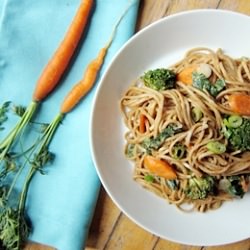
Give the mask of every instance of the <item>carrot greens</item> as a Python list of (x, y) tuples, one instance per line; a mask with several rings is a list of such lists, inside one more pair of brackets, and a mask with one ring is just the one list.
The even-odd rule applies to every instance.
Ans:
[(7, 111), (8, 113), (9, 107), (11, 102), (7, 101), (8, 102), (5, 102), (1, 105), (0, 110), (0, 130), (3, 130), (4, 129), (3, 125), (5, 121), (6, 122), (8, 118), (7, 115)]
[[(42, 174), (44, 166), (52, 160), (54, 155), (44, 148), (39, 151), (38, 150), (42, 136), (40, 136), (34, 143), (25, 149), (20, 138), (18, 145), (16, 145), (15, 150), (7, 152), (3, 158), (2, 164), (0, 170), (0, 243), (1, 249), (14, 250), (21, 249), (27, 238), (31, 229), (30, 221), (25, 211), (25, 204), (29, 183), (32, 177), (29, 172), (24, 181), (20, 180), (20, 176), (26, 166), (30, 164), (31, 171), (40, 171)], [(20, 106), (15, 106), (7, 111), (12, 110), (15, 115), (21, 115), (22, 112), (25, 112), (25, 108)], [(17, 191), (16, 184), (21, 184), (22, 188), (20, 191)], [(47, 125), (39, 122), (38, 126), (43, 127)], [(36, 127), (32, 127), (35, 132), (39, 131)]]

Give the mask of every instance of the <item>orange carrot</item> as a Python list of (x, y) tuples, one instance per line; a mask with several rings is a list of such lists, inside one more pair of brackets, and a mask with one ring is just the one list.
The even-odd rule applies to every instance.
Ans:
[(65, 114), (71, 111), (79, 102), (89, 91), (93, 86), (95, 82), (99, 72), (103, 64), (108, 49), (111, 45), (117, 28), (122, 19), (128, 10), (130, 6), (129, 4), (129, 6), (120, 17), (115, 26), (114, 27), (111, 37), (107, 45), (100, 50), (98, 56), (93, 60), (89, 63), (84, 74), (83, 78), (75, 85), (73, 87), (69, 93), (66, 96), (62, 104), (61, 105), (60, 112), (61, 114)]
[(139, 132), (141, 133), (145, 133), (146, 129), (146, 121), (147, 119), (145, 115), (143, 114), (141, 114), (139, 120), (140, 118), (139, 125)]
[(173, 168), (170, 164), (163, 160), (155, 158), (155, 157), (148, 155), (146, 155), (144, 159), (144, 166), (152, 173), (158, 176), (163, 177), (170, 180), (172, 179), (176, 179), (177, 177), (177, 175)]
[(82, 35), (92, 8), (93, 4), (93, 0), (82, 0), (77, 12), (63, 40), (58, 48), (46, 66), (37, 82), (37, 84), (33, 94), (33, 101), (40, 101), (46, 97), (56, 86), (69, 63), (74, 53)]
[(177, 80), (185, 84), (190, 85), (192, 84), (192, 74), (197, 68), (198, 67), (194, 65), (189, 67), (188, 67), (184, 69), (180, 72), (177, 75)]
[(103, 63), (108, 47), (103, 47), (100, 51), (96, 59), (89, 63), (85, 72), (83, 79), (81, 80), (75, 85), (73, 87), (66, 97), (65, 98), (61, 106), (61, 113), (65, 114), (72, 110), (76, 105), (85, 95), (93, 86), (94, 84), (100, 69)]
[(16, 139), (21, 133), (32, 118), (37, 109), (39, 102), (47, 96), (56, 86), (69, 63), (76, 48), (80, 40), (82, 34), (86, 25), (94, 0), (82, 0), (77, 12), (66, 34), (64, 39), (51, 59), (39, 78), (34, 91), (31, 103), (28, 106), (25, 112), (18, 123), (14, 127), (0, 143), (0, 161), (2, 161), (12, 145)]
[(246, 94), (232, 94), (231, 96), (230, 94), (228, 101), (229, 101), (229, 105), (232, 111), (238, 114), (243, 115), (250, 116), (250, 96)]

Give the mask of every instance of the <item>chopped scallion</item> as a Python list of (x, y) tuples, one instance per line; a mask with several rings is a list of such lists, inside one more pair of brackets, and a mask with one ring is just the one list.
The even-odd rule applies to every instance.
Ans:
[(224, 144), (217, 141), (212, 141), (208, 143), (207, 142), (207, 146), (208, 150), (216, 154), (221, 154), (225, 152), (226, 150), (226, 146)]
[(235, 128), (240, 127), (243, 121), (242, 117), (235, 115), (233, 115), (229, 117), (228, 120), (228, 127)]
[(153, 176), (148, 174), (149, 175), (147, 175), (144, 177), (145, 181), (150, 182), (148, 183), (152, 183), (154, 181), (154, 177)]
[(173, 150), (172, 154), (173, 152), (173, 157), (176, 159), (182, 159), (184, 156), (186, 152), (186, 149), (184, 145), (178, 144), (179, 145), (175, 145), (173, 148)]
[(202, 111), (200, 111), (202, 110), (196, 107), (194, 107), (191, 112), (193, 113), (191, 113), (192, 117), (192, 120), (193, 118), (194, 122), (196, 122), (200, 121), (203, 115)]
[(135, 154), (135, 144), (128, 144), (126, 150), (126, 154), (128, 158), (133, 158)]

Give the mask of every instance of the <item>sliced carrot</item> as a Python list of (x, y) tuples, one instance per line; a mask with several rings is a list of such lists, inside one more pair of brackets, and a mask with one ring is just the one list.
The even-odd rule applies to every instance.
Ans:
[(140, 115), (139, 131), (141, 133), (145, 133), (146, 129), (146, 123), (147, 119), (145, 115), (143, 114)]
[(233, 94), (229, 96), (229, 105), (232, 111), (238, 114), (243, 115), (250, 116), (250, 96), (246, 94)]
[(74, 53), (82, 35), (87, 23), (91, 10), (93, 6), (94, 2), (93, 0), (81, 0), (81, 3), (75, 16), (73, 19), (71, 24), (63, 40), (58, 48), (44, 69), (40, 77), (37, 82), (33, 95), (33, 101), (41, 101), (55, 88), (63, 74), (71, 59)]
[(148, 155), (146, 155), (144, 159), (144, 166), (152, 173), (158, 176), (163, 177), (170, 180), (172, 179), (176, 179), (177, 177), (177, 175), (172, 166), (167, 162), (163, 160), (155, 158), (155, 157)]
[(197, 68), (197, 66), (195, 65), (188, 67), (184, 69), (180, 72), (177, 75), (177, 81), (179, 81), (185, 84), (190, 85), (192, 84), (192, 74)]

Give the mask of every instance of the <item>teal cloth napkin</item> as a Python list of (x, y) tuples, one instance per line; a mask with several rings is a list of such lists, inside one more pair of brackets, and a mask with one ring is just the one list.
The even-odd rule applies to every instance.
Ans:
[[(28, 213), (33, 225), (33, 230), (30, 236), (30, 240), (53, 246), (60, 250), (81, 250), (85, 244), (100, 188), (100, 182), (95, 170), (91, 157), (89, 139), (89, 124), (91, 109), (95, 87), (73, 112), (67, 115), (57, 132), (49, 149), (57, 155), (52, 165), (46, 168), (47, 174), (43, 175), (37, 173), (32, 181), (28, 195), (27, 204)], [(15, 104), (28, 105), (30, 102), (35, 83), (44, 67), (61, 40), (79, 5), (80, 0), (0, 0), (0, 103), (12, 100)], [(129, 4), (133, 2), (128, 12), (119, 25), (114, 41), (108, 52), (101, 74), (103, 74), (107, 64), (118, 50), (133, 34), (135, 26), (139, 1), (121, 0), (96, 0), (91, 20), (85, 33), (84, 38), (75, 58), (56, 91), (51, 94), (42, 105), (37, 115), (36, 120), (49, 123), (59, 110), (60, 104), (66, 94), (71, 88), (82, 76), (86, 66), (90, 60), (95, 58), (100, 48), (104, 46), (109, 39), (115, 23)]]

